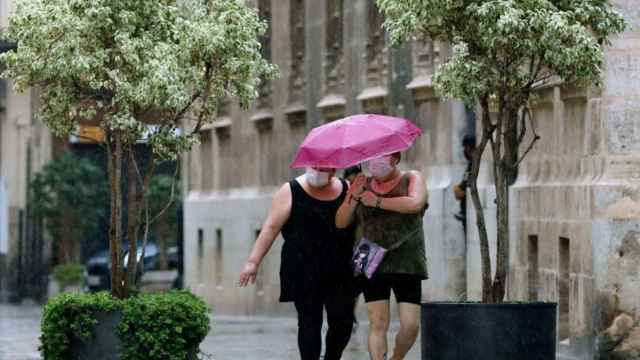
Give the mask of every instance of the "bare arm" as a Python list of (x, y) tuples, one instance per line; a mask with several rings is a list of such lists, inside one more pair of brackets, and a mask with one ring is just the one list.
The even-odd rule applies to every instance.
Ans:
[(289, 184), (284, 184), (278, 191), (273, 198), (270, 211), (257, 239), (246, 263), (240, 275), (239, 285), (244, 286), (255, 282), (257, 270), (264, 257), (268, 252), (289, 217), (291, 212), (292, 196)]
[(364, 185), (365, 179), (364, 175), (360, 174), (354, 181), (353, 185), (350, 185), (349, 190), (345, 199), (336, 214), (335, 220), (336, 228), (343, 229), (349, 226), (353, 221), (354, 214), (358, 204), (357, 197), (362, 191)]
[[(428, 194), (425, 180), (421, 173), (417, 171), (411, 171), (409, 178), (408, 195), (406, 196), (389, 198), (380, 198), (379, 207), (385, 210), (407, 214), (415, 214), (424, 211), (428, 200)], [(365, 192), (361, 197), (362, 203), (366, 206), (375, 207), (379, 197), (370, 192)]]

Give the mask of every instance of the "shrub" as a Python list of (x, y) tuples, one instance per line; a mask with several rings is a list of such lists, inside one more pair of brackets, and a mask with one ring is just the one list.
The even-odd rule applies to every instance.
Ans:
[(51, 300), (45, 307), (43, 319), (40, 352), (45, 360), (66, 360), (70, 358), (70, 345), (73, 339), (88, 340), (91, 336), (92, 330), (97, 322), (93, 315), (100, 311), (122, 311), (123, 317), (118, 327), (118, 335), (122, 342), (121, 360), (185, 360), (198, 346), (210, 330), (207, 305), (201, 300), (186, 290), (177, 290), (172, 292), (153, 294), (139, 294), (126, 299), (117, 299), (105, 292), (90, 294), (63, 294)]
[(85, 269), (84, 265), (71, 263), (69, 264), (64, 264), (58, 265), (53, 268), (53, 277), (58, 283), (61, 289), (63, 289), (69, 286), (79, 284), (82, 280), (82, 276)]

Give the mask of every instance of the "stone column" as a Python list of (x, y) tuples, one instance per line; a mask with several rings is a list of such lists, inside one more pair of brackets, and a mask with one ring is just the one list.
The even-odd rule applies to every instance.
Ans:
[(343, 46), (344, 42), (343, 36), (344, 8), (343, 0), (326, 0), (326, 9), (325, 38), (324, 61), (323, 65), (324, 71), (324, 96), (317, 105), (323, 115), (325, 123), (335, 120), (344, 116), (347, 102), (345, 97), (344, 82), (345, 77), (344, 68), (344, 50)]
[(364, 113), (387, 114), (389, 106), (388, 101), (388, 81), (389, 53), (385, 41), (386, 33), (383, 27), (384, 17), (374, 2), (371, 1), (367, 3), (367, 24), (368, 31), (366, 43), (366, 51), (363, 55), (366, 64), (365, 83), (365, 87), (356, 98), (360, 102)]
[(463, 104), (453, 101), (442, 101), (435, 92), (431, 79), (440, 57), (439, 45), (429, 41), (418, 41), (413, 43), (413, 79), (406, 87), (411, 91), (418, 114), (417, 124), (423, 129), (423, 135), (414, 145), (414, 149), (406, 155), (410, 157), (416, 156), (424, 162), (415, 165), (425, 173), (429, 195), (429, 208), (425, 215), (424, 223), (425, 229), (427, 258), (430, 278), (425, 282), (423, 298), (430, 301), (447, 300), (466, 300), (466, 252), (465, 237), (462, 224), (453, 216), (461, 209), (452, 192), (452, 186), (461, 180), (465, 167), (462, 157), (461, 139), (466, 120)]

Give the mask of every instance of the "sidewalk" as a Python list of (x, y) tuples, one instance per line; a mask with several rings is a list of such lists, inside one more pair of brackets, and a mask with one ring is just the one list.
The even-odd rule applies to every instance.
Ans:
[[(252, 360), (256, 359), (273, 360), (299, 360), (297, 345), (297, 323), (295, 319), (289, 318), (275, 318), (257, 317), (253, 318), (237, 317), (214, 317), (212, 319), (212, 330), (201, 346), (202, 351), (211, 355), (213, 360)], [(360, 326), (353, 335), (349, 344), (343, 355), (342, 360), (368, 360), (367, 341), (368, 326), (367, 322), (361, 322)], [(410, 353), (404, 360), (419, 360), (420, 339), (419, 338)], [(389, 335), (389, 347), (393, 346), (396, 331), (398, 327), (398, 323), (392, 323)], [(326, 324), (323, 330), (326, 331)]]
[[(201, 345), (201, 350), (205, 353), (211, 355), (210, 360), (295, 360), (299, 359), (297, 347), (297, 324), (295, 319), (289, 318), (217, 316), (212, 314), (212, 329)], [(0, 305), (0, 360), (36, 360), (41, 359), (38, 352), (40, 322), (42, 314), (42, 309), (36, 306), (27, 306)], [(342, 360), (364, 360), (369, 359), (367, 351), (367, 324), (363, 322), (354, 334)], [(419, 340), (405, 360), (419, 360)], [(392, 324), (389, 336), (390, 348), (393, 343), (397, 324)]]
[(3, 305), (0, 305), (0, 360), (34, 360), (41, 359), (37, 349), (39, 344), (40, 327), (40, 323), (42, 312), (41, 308), (34, 306), (23, 306)]

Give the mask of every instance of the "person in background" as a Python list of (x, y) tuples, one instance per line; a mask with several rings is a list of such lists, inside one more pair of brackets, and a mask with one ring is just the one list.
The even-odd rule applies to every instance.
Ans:
[(345, 181), (334, 177), (335, 169), (323, 168), (308, 168), (305, 174), (283, 185), (275, 195), (266, 221), (240, 274), (239, 285), (243, 287), (255, 282), (259, 266), (280, 232), (284, 239), (281, 256), (280, 281), (281, 287), (280, 302), (294, 302), (298, 317), (298, 346), (302, 360), (320, 360), (322, 339), (323, 310), (327, 312), (328, 328), (324, 360), (339, 360), (352, 334), (354, 302), (351, 263), (352, 247), (345, 231), (335, 227), (335, 213), (346, 197), (348, 185)]
[(476, 141), (475, 137), (468, 135), (464, 135), (462, 142), (463, 152), (464, 156), (467, 161), (467, 166), (461, 182), (453, 187), (454, 195), (457, 200), (460, 201), (460, 211), (453, 216), (462, 223), (466, 234), (466, 191), (468, 187), (468, 181), (471, 169), (473, 153), (475, 151)]
[(428, 277), (427, 270), (423, 224), (423, 216), (428, 205), (426, 183), (422, 174), (417, 171), (400, 171), (397, 166), (401, 159), (400, 152), (373, 159), (368, 162), (368, 170), (372, 177), (358, 175), (350, 187), (348, 194), (336, 215), (336, 227), (347, 228), (355, 221), (362, 230), (362, 236), (377, 245), (389, 250), (371, 278), (362, 278), (363, 291), (368, 310), (370, 327), (369, 336), (369, 352), (372, 360), (387, 360), (387, 335), (390, 319), (390, 298), (392, 289), (398, 304), (400, 327), (396, 337), (392, 360), (402, 360), (415, 342), (419, 330), (421, 294), (421, 282)]
[(345, 169), (343, 173), (343, 178), (349, 182), (349, 183), (353, 183), (358, 174), (363, 174), (361, 165), (356, 165)]

